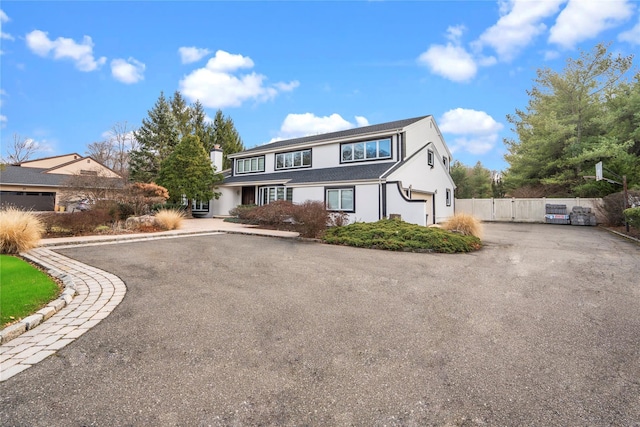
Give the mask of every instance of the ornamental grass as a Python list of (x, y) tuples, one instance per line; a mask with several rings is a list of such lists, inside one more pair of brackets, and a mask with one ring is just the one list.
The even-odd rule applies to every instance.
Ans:
[(33, 212), (20, 210), (14, 207), (9, 207), (0, 209), (0, 253), (5, 254), (17, 254), (33, 248), (37, 246), (40, 239), (45, 230), (43, 223)]
[(156, 225), (163, 229), (168, 230), (173, 230), (181, 228), (185, 217), (184, 212), (179, 210), (171, 209), (160, 209), (155, 215), (155, 221)]
[(483, 227), (479, 220), (471, 215), (463, 213), (456, 214), (443, 224), (443, 228), (446, 230), (461, 234), (467, 236), (474, 236), (480, 239), (483, 237)]

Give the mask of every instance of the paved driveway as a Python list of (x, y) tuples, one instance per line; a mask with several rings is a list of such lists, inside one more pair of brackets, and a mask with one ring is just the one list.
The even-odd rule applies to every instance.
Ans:
[(63, 254), (119, 275), (129, 287), (123, 303), (107, 318), (71, 345), (0, 385), (0, 425), (59, 426), (93, 425), (188, 426), (296, 425), (359, 426), (487, 425), (528, 426), (638, 426), (640, 418), (640, 247), (596, 228), (521, 224), (487, 224), (486, 248), (473, 254), (456, 255), (394, 253), (252, 236), (220, 235), (65, 249)]

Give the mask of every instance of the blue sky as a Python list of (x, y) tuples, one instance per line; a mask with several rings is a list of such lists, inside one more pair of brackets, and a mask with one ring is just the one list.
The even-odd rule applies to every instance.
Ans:
[(161, 2), (3, 1), (1, 7), (1, 63), (0, 122), (3, 151), (16, 133), (39, 147), (38, 157), (76, 152), (84, 154), (89, 143), (105, 139), (113, 125), (125, 122), (137, 128), (162, 91), (170, 97), (177, 89), (190, 101), (201, 100), (211, 118), (218, 108), (233, 119), (247, 149), (273, 140), (327, 132), (430, 114), (435, 117), (455, 158), (470, 166), (480, 160), (488, 169), (505, 170), (503, 137), (512, 136), (505, 116), (525, 107), (537, 68), (563, 69), (566, 59), (601, 42), (612, 42), (611, 52), (626, 55), (640, 51), (640, 4), (632, 0), (563, 0), (509, 1), (333, 2)]

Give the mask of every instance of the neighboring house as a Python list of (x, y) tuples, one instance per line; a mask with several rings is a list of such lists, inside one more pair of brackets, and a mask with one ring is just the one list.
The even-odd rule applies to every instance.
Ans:
[[(444, 221), (454, 214), (454, 183), (449, 173), (451, 154), (432, 116), (414, 118), (319, 135), (279, 141), (259, 146), (228, 156), (233, 162), (232, 170), (226, 172), (224, 182), (217, 188), (221, 195), (219, 199), (195, 206), (194, 214), (200, 216), (229, 215), (229, 210), (239, 205), (253, 204), (262, 205), (277, 200), (288, 200), (298, 204), (307, 200), (323, 200), (328, 210), (346, 212), (351, 222), (356, 221), (371, 222), (394, 215), (400, 215), (403, 220), (420, 225), (426, 225)], [(211, 154), (212, 161), (219, 172), (223, 153), (215, 149)]]
[(72, 175), (85, 175), (112, 178), (122, 178), (117, 173), (90, 157), (83, 157), (76, 153), (27, 161), (17, 164), (4, 164), (0, 169), (0, 203), (3, 207), (9, 205), (24, 209), (38, 211), (52, 211), (61, 204), (61, 197), (65, 191), (65, 184)]

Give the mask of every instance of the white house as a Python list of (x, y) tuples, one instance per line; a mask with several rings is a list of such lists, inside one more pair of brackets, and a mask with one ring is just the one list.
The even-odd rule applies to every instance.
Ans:
[[(233, 167), (225, 173), (224, 181), (217, 190), (222, 193), (219, 199), (195, 206), (194, 214), (201, 216), (227, 216), (230, 210), (240, 204), (266, 204), (276, 200), (288, 200), (298, 204), (307, 200), (319, 200), (324, 202), (329, 210), (346, 212), (351, 222), (355, 221), (372, 222), (393, 215), (400, 215), (403, 220), (420, 225), (426, 225), (444, 221), (454, 214), (454, 183), (449, 173), (451, 154), (432, 115), (318, 135), (279, 141), (255, 147), (229, 156), (233, 162)], [(222, 151), (213, 150), (211, 158), (219, 171), (222, 161)]]

